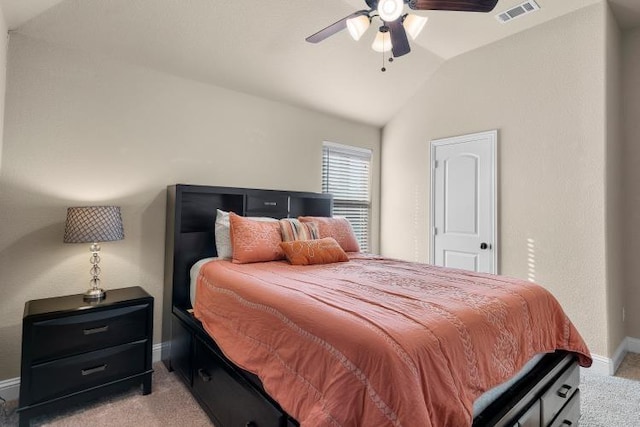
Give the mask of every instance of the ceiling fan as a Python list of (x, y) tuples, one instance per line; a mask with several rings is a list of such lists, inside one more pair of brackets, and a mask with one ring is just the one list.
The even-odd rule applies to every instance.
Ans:
[(382, 22), (372, 46), (374, 50), (381, 52), (392, 51), (393, 57), (399, 57), (405, 55), (411, 51), (408, 39), (407, 32), (414, 40), (427, 22), (427, 17), (403, 13), (405, 2), (412, 10), (437, 10), (475, 12), (491, 12), (499, 0), (365, 0), (369, 9), (359, 10), (306, 38), (309, 43), (317, 43), (342, 30), (347, 28), (354, 39), (358, 40), (367, 29), (373, 18), (378, 17)]

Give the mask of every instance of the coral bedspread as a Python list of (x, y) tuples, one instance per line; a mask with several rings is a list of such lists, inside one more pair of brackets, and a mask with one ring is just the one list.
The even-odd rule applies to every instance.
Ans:
[(590, 351), (553, 296), (540, 286), (528, 282), (500, 276), (467, 272), (370, 256), (352, 255), (350, 262), (313, 266), (292, 266), (283, 261), (239, 265), (226, 261), (212, 261), (202, 267), (198, 281), (195, 314), (229, 359), (241, 367), (258, 375), (268, 393), (304, 426), (471, 426), (473, 401), (482, 393), (513, 376), (534, 354), (562, 349), (577, 352), (581, 366), (591, 365)]

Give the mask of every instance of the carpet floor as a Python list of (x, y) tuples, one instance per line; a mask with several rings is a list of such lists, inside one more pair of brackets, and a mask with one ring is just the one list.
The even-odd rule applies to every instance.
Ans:
[[(142, 396), (138, 388), (95, 401), (90, 404), (71, 408), (65, 411), (36, 418), (32, 422), (31, 426), (66, 427), (142, 427), (150, 426), (211, 427), (212, 423), (185, 387), (175, 376), (167, 371), (162, 363), (156, 363), (154, 367), (153, 382), (153, 393), (147, 396)], [(591, 373), (588, 369), (581, 369), (581, 427), (640, 427), (640, 354), (628, 353), (615, 376), (605, 376)], [(0, 426), (13, 427), (18, 425), (18, 418), (15, 409), (17, 402), (13, 401), (0, 411)]]
[(615, 376), (606, 376), (590, 373), (588, 369), (581, 369), (581, 417), (579, 423), (580, 427), (640, 427), (640, 354), (628, 354)]

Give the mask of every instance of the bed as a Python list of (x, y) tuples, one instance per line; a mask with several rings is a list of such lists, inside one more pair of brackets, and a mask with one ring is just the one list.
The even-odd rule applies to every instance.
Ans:
[[(163, 341), (170, 344), (163, 349), (163, 359), (168, 368), (179, 375), (218, 427), (242, 426), (295, 426), (299, 423), (284, 410), (280, 404), (302, 414), (289, 397), (284, 397), (281, 391), (274, 393), (273, 381), (266, 378), (258, 365), (251, 365), (245, 358), (241, 364), (262, 375), (265, 383), (253, 373), (238, 366), (229, 359), (239, 360), (237, 351), (229, 343), (229, 337), (218, 336), (218, 343), (210, 334), (215, 324), (200, 314), (204, 324), (194, 316), (190, 296), (189, 270), (199, 259), (216, 256), (213, 225), (216, 209), (232, 211), (248, 216), (268, 216), (278, 218), (304, 216), (331, 216), (332, 198), (324, 194), (231, 188), (176, 185), (168, 188), (167, 207), (167, 233), (164, 306), (163, 311)], [(537, 356), (538, 360), (527, 363), (529, 369), (521, 372), (519, 377), (496, 391), (482, 410), (473, 413), (472, 425), (521, 425), (525, 426), (570, 425), (579, 419), (579, 371), (577, 367), (578, 356), (570, 352), (558, 351)], [(405, 414), (402, 422), (368, 421), (366, 425), (410, 425)], [(460, 418), (440, 418), (437, 425), (460, 425)], [(586, 346), (580, 359), (584, 366), (590, 362)], [(268, 318), (260, 320), (261, 327), (269, 329)], [(352, 420), (341, 425), (364, 425)], [(395, 406), (410, 405), (408, 400), (398, 402)], [(417, 425), (428, 425), (429, 421), (421, 420)], [(250, 318), (259, 324), (252, 313), (247, 313)], [(393, 375), (403, 376), (402, 370)], [(226, 261), (228, 269), (234, 265)], [(238, 320), (246, 315), (238, 313)], [(469, 424), (468, 415), (463, 424)], [(240, 279), (230, 279), (231, 284)], [(323, 422), (316, 425), (331, 425)], [(303, 424), (310, 423), (308, 417)]]

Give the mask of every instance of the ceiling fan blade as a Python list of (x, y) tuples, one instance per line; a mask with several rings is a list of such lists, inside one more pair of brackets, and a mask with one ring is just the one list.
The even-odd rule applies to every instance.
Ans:
[(499, 0), (409, 0), (408, 4), (411, 9), (418, 10), (438, 10), (457, 11), (480, 12), (491, 12), (495, 7), (498, 1)]
[(368, 15), (368, 10), (361, 10), (356, 12), (355, 12), (344, 18), (332, 24), (325, 28), (310, 36), (305, 39), (307, 42), (314, 43), (318, 43), (338, 32), (346, 29), (347, 25), (347, 20), (361, 15)]
[(394, 57), (399, 57), (409, 53), (411, 50), (405, 29), (400, 18), (392, 22), (385, 23), (389, 29), (391, 41), (392, 48), (392, 52)]

